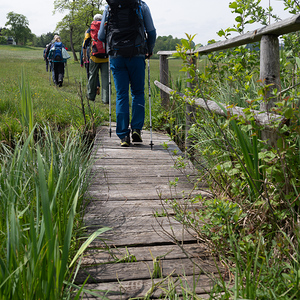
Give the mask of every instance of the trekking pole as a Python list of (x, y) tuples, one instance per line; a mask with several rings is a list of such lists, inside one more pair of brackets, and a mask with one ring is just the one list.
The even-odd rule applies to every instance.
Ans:
[(69, 75), (67, 62), (65, 63), (67, 76), (68, 82), (68, 86), (69, 84)]
[(151, 150), (152, 150), (154, 143), (153, 145), (152, 136), (152, 121), (151, 104), (151, 94), (150, 77), (150, 58), (148, 58), (148, 81), (149, 97), (149, 108), (150, 124), (150, 144)]
[(110, 139), (112, 134), (111, 121), (111, 74), (110, 61), (108, 61), (108, 65), (109, 79), (108, 77), (109, 81), (109, 131)]

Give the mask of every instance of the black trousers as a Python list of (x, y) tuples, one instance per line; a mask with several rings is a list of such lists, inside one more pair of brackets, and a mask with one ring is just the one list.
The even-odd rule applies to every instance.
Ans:
[(63, 82), (64, 74), (64, 67), (65, 67), (63, 62), (55, 62), (53, 63), (52, 64), (52, 72), (53, 82), (56, 84), (61, 83)]

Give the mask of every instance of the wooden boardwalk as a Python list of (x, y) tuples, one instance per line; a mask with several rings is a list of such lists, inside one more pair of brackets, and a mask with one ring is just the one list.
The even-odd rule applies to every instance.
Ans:
[[(100, 228), (106, 226), (112, 228), (94, 241), (83, 259), (81, 268), (75, 282), (81, 285), (89, 274), (87, 289), (92, 289), (100, 296), (96, 297), (86, 294), (83, 299), (101, 299), (101, 295), (106, 294), (107, 299), (146, 299), (146, 295), (151, 295), (151, 299), (156, 299), (165, 294), (163, 289), (172, 283), (176, 286), (177, 294), (181, 294), (180, 277), (187, 290), (195, 290), (197, 294), (204, 298), (208, 298), (207, 293), (212, 285), (210, 278), (205, 273), (210, 274), (215, 271), (214, 263), (204, 245), (200, 244), (193, 235), (184, 229), (182, 225), (173, 218), (173, 211), (166, 203), (165, 199), (177, 199), (181, 203), (192, 194), (201, 194), (205, 196), (209, 196), (204, 187), (197, 185), (196, 190), (193, 180), (196, 173), (189, 161), (184, 169), (173, 168), (176, 160), (182, 154), (177, 147), (166, 135), (153, 133), (153, 150), (150, 149), (150, 133), (144, 131), (142, 136), (144, 141), (143, 145), (133, 145), (127, 148), (120, 147), (119, 141), (114, 132), (110, 139), (107, 127), (101, 127), (97, 135), (94, 148), (96, 159), (93, 168), (94, 177), (88, 193), (89, 202), (84, 219), (89, 234)], [(190, 175), (187, 181), (186, 173)], [(184, 209), (194, 209), (189, 206)]]

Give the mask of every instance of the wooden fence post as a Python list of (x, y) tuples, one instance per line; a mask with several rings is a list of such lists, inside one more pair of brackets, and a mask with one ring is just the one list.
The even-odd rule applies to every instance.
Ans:
[(272, 107), (274, 107), (274, 102), (276, 102), (276, 97), (272, 97), (272, 92), (275, 88), (279, 91), (280, 83), (280, 68), (279, 45), (279, 41), (277, 36), (273, 35), (264, 35), (261, 40), (260, 49), (260, 77), (263, 85), (272, 85), (268, 89), (266, 95), (266, 99), (262, 102), (260, 106), (260, 110), (269, 112)]
[[(277, 98), (273, 96), (273, 90), (276, 88), (278, 92), (280, 89), (280, 68), (279, 45), (278, 35), (263, 35), (261, 39), (260, 48), (260, 77), (263, 85), (270, 85), (266, 93), (264, 101), (260, 104), (260, 110), (263, 111), (270, 112), (271, 108), (275, 106), (274, 104), (277, 100)], [(269, 144), (276, 147), (276, 134), (268, 130), (262, 130), (262, 140), (269, 140)]]
[[(168, 59), (168, 55), (165, 55), (161, 54), (160, 57), (160, 82), (167, 86), (169, 85), (169, 72)], [(169, 106), (169, 95), (163, 91), (161, 89), (160, 93), (161, 97), (162, 105), (164, 108), (168, 108)]]

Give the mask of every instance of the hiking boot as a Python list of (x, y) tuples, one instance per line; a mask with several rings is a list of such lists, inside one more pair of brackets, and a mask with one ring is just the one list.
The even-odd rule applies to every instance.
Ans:
[(133, 143), (142, 142), (141, 131), (142, 130), (137, 129), (133, 129), (132, 132), (132, 141)]
[(130, 137), (128, 136), (124, 136), (126, 137), (122, 138), (120, 144), (121, 142), (121, 147), (129, 147), (130, 145)]

